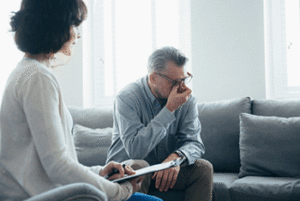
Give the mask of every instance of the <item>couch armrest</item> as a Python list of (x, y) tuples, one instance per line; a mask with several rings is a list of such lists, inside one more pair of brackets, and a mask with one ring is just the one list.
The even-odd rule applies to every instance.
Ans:
[(26, 201), (62, 201), (66, 200), (79, 201), (85, 200), (86, 201), (107, 201), (106, 195), (104, 193), (93, 186), (89, 184), (81, 183), (74, 183), (76, 184), (71, 184), (54, 189), (35, 196), (25, 200)]

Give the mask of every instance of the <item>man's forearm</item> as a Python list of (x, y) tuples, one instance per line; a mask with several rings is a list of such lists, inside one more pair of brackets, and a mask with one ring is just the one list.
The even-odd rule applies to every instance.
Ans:
[(140, 122), (134, 121), (128, 126), (128, 118), (119, 118), (119, 125), (120, 125), (119, 129), (122, 141), (128, 154), (131, 159), (144, 159), (156, 146), (164, 137), (168, 128), (175, 119), (173, 115), (165, 108), (156, 116), (155, 116), (147, 126), (145, 126)]

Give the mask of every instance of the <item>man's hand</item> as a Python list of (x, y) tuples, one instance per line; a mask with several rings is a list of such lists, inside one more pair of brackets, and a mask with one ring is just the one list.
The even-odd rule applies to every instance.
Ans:
[[(177, 180), (177, 176), (178, 176), (180, 170), (180, 166), (176, 166), (168, 169), (156, 172), (154, 174), (152, 178), (152, 179), (156, 179), (155, 186), (158, 189), (162, 192), (164, 191), (168, 191), (169, 188), (173, 188)], [(172, 153), (167, 159), (163, 161), (163, 163), (171, 161), (181, 157), (176, 153)]]
[(192, 90), (187, 87), (184, 83), (179, 84), (181, 85), (175, 86), (173, 87), (168, 98), (168, 100), (166, 105), (167, 109), (171, 112), (173, 112), (179, 107), (183, 104), (186, 103), (189, 98), (191, 93), (192, 93)]

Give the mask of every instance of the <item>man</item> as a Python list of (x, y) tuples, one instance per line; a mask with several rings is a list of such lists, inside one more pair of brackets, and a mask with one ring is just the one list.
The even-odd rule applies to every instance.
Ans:
[[(185, 190), (186, 194), (186, 200), (211, 200), (212, 196), (212, 165), (206, 160), (200, 159), (204, 152), (204, 146), (200, 137), (201, 126), (198, 116), (198, 112), (196, 100), (191, 94), (191, 90), (185, 84), (191, 80), (192, 76), (184, 67), (187, 59), (181, 52), (172, 47), (164, 47), (153, 52), (148, 61), (148, 75), (133, 83), (125, 87), (116, 97), (114, 108), (114, 124), (112, 140), (112, 144), (109, 148), (107, 162), (112, 161), (120, 162), (132, 159), (137, 163), (141, 163), (141, 159), (149, 163), (150, 165), (167, 162), (185, 156), (187, 165), (174, 167), (154, 173), (152, 177), (152, 184), (161, 191), (167, 191), (171, 188), (175, 190)], [(150, 179), (144, 179), (142, 186), (143, 192), (147, 194), (150, 184)]]

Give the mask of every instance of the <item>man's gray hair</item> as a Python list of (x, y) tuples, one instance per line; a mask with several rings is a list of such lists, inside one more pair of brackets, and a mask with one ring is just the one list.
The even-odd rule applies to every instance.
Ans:
[(160, 49), (155, 50), (150, 56), (148, 60), (148, 64), (147, 69), (148, 69), (148, 73), (157, 72), (161, 72), (165, 70), (166, 68), (166, 63), (170, 61), (177, 65), (179, 67), (183, 67), (188, 60), (188, 58), (181, 52), (177, 49), (173, 47), (172, 47), (167, 46)]

